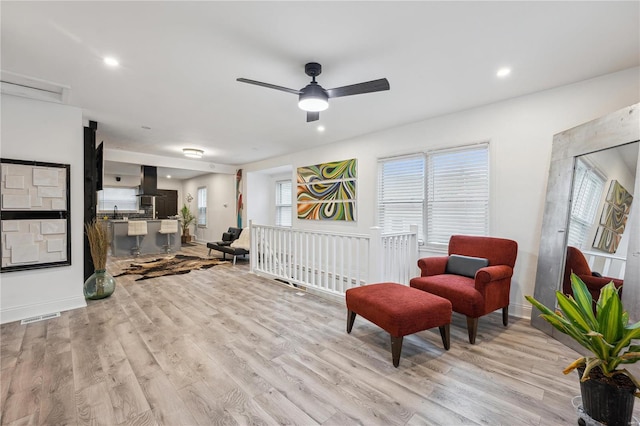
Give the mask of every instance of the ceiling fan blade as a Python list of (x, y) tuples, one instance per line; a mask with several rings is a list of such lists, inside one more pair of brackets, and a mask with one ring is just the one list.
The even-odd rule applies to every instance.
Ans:
[(340, 97), (361, 94), (389, 90), (390, 86), (387, 78), (380, 79), (341, 87), (325, 90), (330, 98)]
[(307, 117), (306, 121), (309, 122), (315, 121), (319, 120), (319, 112), (307, 112)]
[(301, 94), (299, 90), (292, 89), (281, 86), (271, 84), (253, 80), (242, 78), (237, 78), (236, 80), (240, 82), (256, 85), (264, 87), (282, 91), (298, 95)]

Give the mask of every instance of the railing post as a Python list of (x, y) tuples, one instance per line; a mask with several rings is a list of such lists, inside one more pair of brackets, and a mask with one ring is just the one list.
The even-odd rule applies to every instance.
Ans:
[(368, 276), (367, 283), (377, 283), (382, 281), (383, 273), (383, 267), (384, 263), (382, 257), (382, 228), (374, 226), (370, 228), (369, 258)]
[(250, 251), (249, 255), (250, 267), (250, 271), (255, 274), (255, 265), (256, 265), (254, 256), (257, 256), (257, 245), (258, 247), (256, 233), (254, 228), (252, 225), (252, 220), (249, 220), (250, 242)]
[(410, 225), (410, 231), (412, 235), (412, 243), (409, 248), (411, 251), (409, 258), (409, 264), (410, 278), (412, 278), (419, 275), (418, 270), (417, 264), (419, 255), (418, 234), (418, 224)]

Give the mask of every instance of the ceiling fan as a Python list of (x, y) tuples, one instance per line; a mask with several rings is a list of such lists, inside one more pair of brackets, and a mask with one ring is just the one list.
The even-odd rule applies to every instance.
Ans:
[(386, 78), (339, 87), (331, 89), (325, 89), (316, 82), (316, 77), (320, 75), (322, 71), (322, 66), (318, 63), (313, 62), (305, 64), (305, 72), (308, 76), (312, 77), (312, 81), (306, 86), (299, 90), (292, 89), (280, 86), (244, 78), (237, 78), (237, 81), (250, 84), (261, 86), (299, 95), (299, 100), (298, 105), (302, 110), (307, 111), (307, 122), (315, 121), (319, 119), (319, 112), (328, 109), (328, 99), (333, 98), (389, 90), (390, 86)]

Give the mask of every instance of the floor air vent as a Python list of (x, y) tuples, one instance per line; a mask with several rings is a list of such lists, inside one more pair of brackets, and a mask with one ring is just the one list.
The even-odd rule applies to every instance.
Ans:
[(53, 313), (41, 315), (29, 318), (24, 319), (21, 321), (21, 325), (29, 324), (35, 322), (46, 320), (54, 318), (57, 318), (61, 316), (60, 312), (55, 312), (57, 313)]

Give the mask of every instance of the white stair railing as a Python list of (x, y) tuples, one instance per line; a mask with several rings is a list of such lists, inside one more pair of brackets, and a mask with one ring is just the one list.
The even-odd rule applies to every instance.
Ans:
[(588, 264), (591, 270), (599, 272), (604, 276), (614, 278), (624, 279), (626, 266), (626, 258), (624, 257), (613, 255), (608, 253), (584, 250), (583, 253), (587, 259)]
[(406, 233), (381, 235), (379, 228), (372, 228), (371, 235), (333, 233), (251, 224), (251, 246), (250, 255), (252, 272), (271, 277), (293, 284), (336, 295), (342, 295), (349, 288), (375, 282), (388, 281), (408, 284), (410, 278), (416, 275), (417, 249), (417, 227)]

